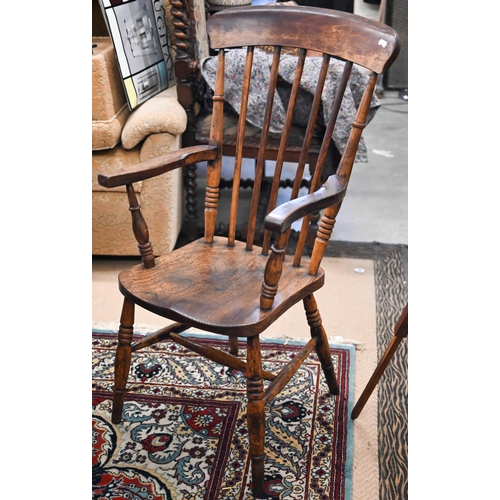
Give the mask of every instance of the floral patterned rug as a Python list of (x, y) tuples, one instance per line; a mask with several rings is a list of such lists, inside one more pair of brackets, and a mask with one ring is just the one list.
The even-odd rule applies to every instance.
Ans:
[[(123, 499), (242, 500), (251, 499), (251, 481), (246, 424), (246, 386), (244, 374), (208, 361), (171, 342), (161, 343), (133, 354), (131, 372), (128, 385), (130, 392), (125, 401), (122, 424), (111, 424), (111, 394), (116, 333), (93, 331), (93, 426), (92, 433), (93, 455), (93, 499)], [(352, 494), (353, 427), (349, 415), (352, 408), (354, 348), (349, 345), (331, 347), (341, 394), (335, 398), (329, 395), (316, 354), (311, 354), (286, 387), (266, 408), (266, 491), (269, 499), (310, 500), (351, 500)], [(300, 349), (301, 343), (261, 341), (264, 369), (276, 372)], [(225, 337), (197, 336), (196, 341), (219, 348), (227, 348)], [(240, 351), (244, 356), (246, 343), (241, 342)]]

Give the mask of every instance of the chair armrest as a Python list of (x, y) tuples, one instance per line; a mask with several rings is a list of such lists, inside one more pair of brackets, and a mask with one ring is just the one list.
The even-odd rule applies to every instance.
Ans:
[(157, 176), (180, 167), (203, 161), (208, 161), (216, 159), (219, 153), (219, 147), (210, 145), (198, 145), (177, 150), (147, 161), (139, 163), (131, 167), (117, 169), (116, 172), (109, 174), (98, 174), (98, 182), (101, 186), (109, 188), (133, 183)]
[(283, 204), (276, 208), (268, 214), (265, 220), (265, 228), (274, 232), (281, 233), (290, 227), (292, 223), (307, 215), (336, 204), (342, 201), (346, 193), (347, 181), (343, 178), (336, 175), (331, 175), (321, 187), (315, 192), (290, 201)]

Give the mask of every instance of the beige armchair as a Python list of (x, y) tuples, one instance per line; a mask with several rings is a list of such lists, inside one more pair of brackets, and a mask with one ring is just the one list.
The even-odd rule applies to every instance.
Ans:
[[(123, 89), (112, 42), (109, 37), (93, 37), (92, 74), (92, 255), (139, 255), (137, 243), (131, 230), (129, 207), (125, 188), (105, 189), (97, 183), (97, 172), (105, 173), (127, 165), (150, 159), (180, 148), (182, 133), (186, 130), (187, 120), (186, 112), (178, 102), (176, 87), (169, 88), (130, 112)], [(134, 185), (144, 215), (149, 222), (151, 240), (155, 254), (170, 252), (174, 247), (181, 228), (183, 190), (181, 170), (177, 170)]]

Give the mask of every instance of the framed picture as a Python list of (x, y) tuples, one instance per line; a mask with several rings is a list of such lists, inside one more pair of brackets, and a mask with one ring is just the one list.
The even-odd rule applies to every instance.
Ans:
[(99, 0), (106, 24), (115, 49), (118, 64), (128, 104), (131, 110), (143, 103), (153, 96), (175, 84), (173, 65), (173, 60), (168, 29), (166, 24), (163, 0)]

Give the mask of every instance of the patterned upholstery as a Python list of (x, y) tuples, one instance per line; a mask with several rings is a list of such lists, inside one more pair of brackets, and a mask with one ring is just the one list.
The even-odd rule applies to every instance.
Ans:
[[(118, 168), (156, 157), (181, 147), (181, 135), (185, 130), (187, 121), (186, 113), (177, 100), (176, 87), (167, 89), (131, 112), (127, 106), (111, 40), (107, 37), (93, 37), (92, 79), (92, 255), (114, 255), (135, 256), (140, 254), (132, 231), (128, 200), (124, 188), (108, 190), (99, 186), (96, 180), (98, 172), (105, 173)], [(135, 185), (142, 211), (147, 221), (155, 254), (168, 253), (174, 248), (182, 224), (182, 172), (178, 170)]]

